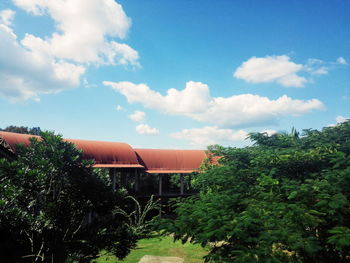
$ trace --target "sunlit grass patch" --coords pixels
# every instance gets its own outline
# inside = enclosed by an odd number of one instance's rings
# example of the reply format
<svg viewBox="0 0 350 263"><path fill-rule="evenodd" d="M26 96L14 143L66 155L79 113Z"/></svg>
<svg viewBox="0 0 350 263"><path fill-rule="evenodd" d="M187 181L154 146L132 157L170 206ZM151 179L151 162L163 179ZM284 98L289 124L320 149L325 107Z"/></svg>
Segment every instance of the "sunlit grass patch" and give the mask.
<svg viewBox="0 0 350 263"><path fill-rule="evenodd" d="M132 251L124 260L117 260L114 256L110 255L101 256L96 262L99 263L137 263L144 255L167 256L171 256L183 258L185 263L200 263L204 262L203 258L208 252L199 245L187 243L183 244L179 241L173 242L173 238L169 236L164 237L155 237L147 239L143 239L138 242L137 248Z"/></svg>

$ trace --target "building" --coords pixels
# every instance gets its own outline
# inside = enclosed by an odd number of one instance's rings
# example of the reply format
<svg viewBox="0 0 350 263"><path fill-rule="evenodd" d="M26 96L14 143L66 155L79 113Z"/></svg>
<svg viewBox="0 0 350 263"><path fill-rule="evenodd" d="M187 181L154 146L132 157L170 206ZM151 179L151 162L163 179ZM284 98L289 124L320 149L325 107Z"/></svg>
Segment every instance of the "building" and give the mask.
<svg viewBox="0 0 350 263"><path fill-rule="evenodd" d="M73 143L77 148L82 150L84 159L93 159L95 163L92 167L104 169L108 169L112 184L113 189L120 187L125 187L132 195L148 197L153 194L159 197L171 197L184 196L193 194L190 183L192 173L198 171L201 165L207 157L206 151L200 150L142 149L134 149L128 143L67 139L63 140ZM0 131L0 156L8 158L15 158L16 145L21 144L28 146L30 143L29 138L34 137L41 139L37 136Z"/></svg>

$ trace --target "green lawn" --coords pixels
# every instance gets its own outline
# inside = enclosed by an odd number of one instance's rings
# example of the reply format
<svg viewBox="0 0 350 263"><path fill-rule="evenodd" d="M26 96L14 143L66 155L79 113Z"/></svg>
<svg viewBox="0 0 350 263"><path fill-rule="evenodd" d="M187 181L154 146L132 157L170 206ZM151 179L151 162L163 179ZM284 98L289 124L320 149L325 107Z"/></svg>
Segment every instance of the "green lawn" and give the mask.
<svg viewBox="0 0 350 263"><path fill-rule="evenodd" d="M145 255L168 256L174 256L179 257L185 259L184 263L204 263L202 257L206 255L208 252L199 245L195 245L188 243L182 245L180 241L173 242L173 238L168 236L166 237L155 237L148 239L143 239L138 242L138 246L130 253L128 257L123 260L119 261L113 256L102 256L95 262L100 263L136 263Z"/></svg>

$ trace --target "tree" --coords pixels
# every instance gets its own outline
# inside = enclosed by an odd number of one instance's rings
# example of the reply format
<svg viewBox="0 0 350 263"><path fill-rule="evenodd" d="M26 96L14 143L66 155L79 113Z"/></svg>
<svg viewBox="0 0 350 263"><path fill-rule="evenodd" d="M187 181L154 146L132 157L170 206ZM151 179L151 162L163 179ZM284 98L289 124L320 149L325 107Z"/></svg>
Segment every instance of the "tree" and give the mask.
<svg viewBox="0 0 350 263"><path fill-rule="evenodd" d="M210 244L210 252L206 259L218 262L350 262L350 121L336 126L324 128L322 131L306 130L300 138L295 131L291 134L277 134L270 136L266 134L251 134L256 145L242 149L218 147L211 148L212 154L220 156L219 165L209 166L195 178L193 184L200 194L177 204L177 217L174 221L166 220L163 225L166 231L174 233L176 239L198 243L204 246Z"/></svg>
<svg viewBox="0 0 350 263"><path fill-rule="evenodd" d="M132 231L127 224L127 219L115 211L121 207L125 200L124 194L117 192L113 192L106 175L92 168L92 162L83 161L81 152L75 148L73 144L63 141L61 137L44 131L40 140L32 138L30 147L17 147L17 158L13 161L0 158L0 248L1 262L89 262L96 257L102 249L113 253L120 258L124 258L135 244L136 239Z"/></svg>

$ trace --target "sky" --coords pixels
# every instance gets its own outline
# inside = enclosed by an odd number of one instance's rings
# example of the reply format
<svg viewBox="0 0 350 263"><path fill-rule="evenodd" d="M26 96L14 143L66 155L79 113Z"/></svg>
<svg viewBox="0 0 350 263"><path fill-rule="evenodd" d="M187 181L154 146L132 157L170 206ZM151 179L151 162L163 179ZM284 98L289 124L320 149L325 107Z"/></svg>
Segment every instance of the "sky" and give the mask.
<svg viewBox="0 0 350 263"><path fill-rule="evenodd" d="M350 115L350 0L312 0L308 1L248 0L184 0L170 1L146 0L0 0L0 129L12 125L34 127L52 131L66 138L124 142L139 148L203 149L212 144L236 147L242 147L251 144L247 136L249 132L266 132L270 134L282 131L289 132L293 127L300 131L304 129L318 129L345 121Z"/></svg>

